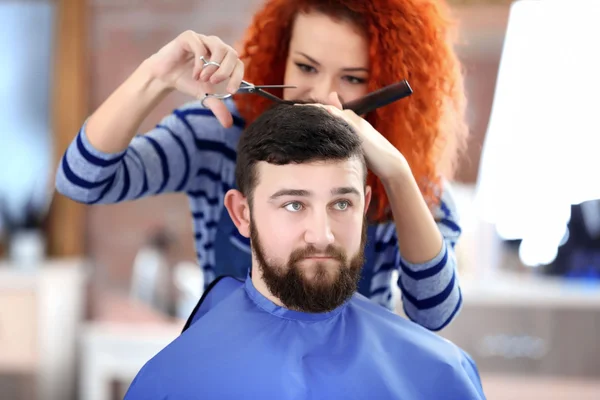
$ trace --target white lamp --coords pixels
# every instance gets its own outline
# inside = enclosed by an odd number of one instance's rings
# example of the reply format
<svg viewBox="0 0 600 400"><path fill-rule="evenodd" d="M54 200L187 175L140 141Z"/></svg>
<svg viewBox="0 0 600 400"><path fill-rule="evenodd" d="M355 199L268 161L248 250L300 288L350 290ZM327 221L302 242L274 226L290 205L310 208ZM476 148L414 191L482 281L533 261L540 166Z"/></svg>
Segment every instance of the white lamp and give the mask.
<svg viewBox="0 0 600 400"><path fill-rule="evenodd" d="M477 212L484 221L495 224L498 234L505 239L522 239L519 254L525 265L534 266L546 264L554 260L559 246L566 238L571 205L600 198L600 0L520 0L512 4L500 65L492 110L482 155L476 199Z"/></svg>

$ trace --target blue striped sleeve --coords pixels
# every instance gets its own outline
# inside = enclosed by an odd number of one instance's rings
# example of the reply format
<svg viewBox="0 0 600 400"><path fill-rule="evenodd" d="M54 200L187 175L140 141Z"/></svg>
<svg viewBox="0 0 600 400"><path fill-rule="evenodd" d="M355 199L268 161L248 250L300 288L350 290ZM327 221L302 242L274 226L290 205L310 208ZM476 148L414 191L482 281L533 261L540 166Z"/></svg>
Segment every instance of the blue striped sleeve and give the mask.
<svg viewBox="0 0 600 400"><path fill-rule="evenodd" d="M441 202L435 213L435 219L444 238L442 248L435 258L425 263L419 264L412 264L403 259L401 254L397 254L397 261L400 272L398 283L402 296L404 312L410 319L431 330L436 331L441 330L451 322L458 313L462 305L462 296L457 275L455 246L461 234L459 219L450 189L447 184L445 184Z"/></svg>
<svg viewBox="0 0 600 400"><path fill-rule="evenodd" d="M196 171L206 166L214 167L214 159L206 156L198 157L198 151L206 150L204 146L222 147L227 134L210 111L202 108L195 102L186 105L166 117L153 129L145 134L136 136L125 151L115 154L103 153L94 148L88 140L85 123L65 153L59 165L56 177L56 188L62 194L74 200L88 204L104 203L115 203L168 192L180 192L189 190L196 176ZM234 118L237 130L242 122L238 117ZM188 116L193 114L193 123Z"/></svg>

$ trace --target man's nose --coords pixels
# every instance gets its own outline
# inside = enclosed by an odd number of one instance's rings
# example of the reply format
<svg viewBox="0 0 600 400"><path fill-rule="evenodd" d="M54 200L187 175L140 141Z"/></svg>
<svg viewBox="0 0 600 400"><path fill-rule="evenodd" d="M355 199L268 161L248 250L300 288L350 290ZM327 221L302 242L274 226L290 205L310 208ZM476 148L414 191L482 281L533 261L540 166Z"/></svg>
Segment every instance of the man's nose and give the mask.
<svg viewBox="0 0 600 400"><path fill-rule="evenodd" d="M307 225L305 233L305 242L311 245L320 251L325 251L326 248L334 242L334 237L328 215L326 211L321 212L313 212L310 218L307 219Z"/></svg>

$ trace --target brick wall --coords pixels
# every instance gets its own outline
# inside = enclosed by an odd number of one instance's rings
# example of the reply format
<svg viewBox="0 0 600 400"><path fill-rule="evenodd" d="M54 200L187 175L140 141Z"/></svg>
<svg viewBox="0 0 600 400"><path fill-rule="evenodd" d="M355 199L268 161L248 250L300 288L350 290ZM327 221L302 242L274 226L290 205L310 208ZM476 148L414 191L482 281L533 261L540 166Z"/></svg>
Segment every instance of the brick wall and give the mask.
<svg viewBox="0 0 600 400"><path fill-rule="evenodd" d="M225 42L233 44L239 40L260 0L90 0L90 105L93 110L145 59L186 29L221 37ZM122 291L128 284L132 263L137 251L147 238L150 231L165 226L177 236L178 244L172 253L173 259L195 260L191 220L185 195L166 195L123 204L89 207L87 219L87 247L90 255L96 262L95 283ZM142 125L141 131L149 130L165 115L190 98L174 93L155 109Z"/></svg>
<svg viewBox="0 0 600 400"><path fill-rule="evenodd" d="M232 44L239 40L254 10L263 0L90 0L90 104L94 110L143 60L184 30L189 29L204 33L217 35L227 42ZM172 253L173 259L195 259L193 246L191 221L186 198L182 195L168 195L116 205L89 207L87 219L87 245L89 253L97 264L95 283L116 290L123 290L127 287L134 257L152 229L166 227L176 235L179 243ZM475 181L481 144L487 123L496 74L498 51L493 51L484 57L478 57L476 51L465 57L471 106L470 111L473 132L470 150L459 171L459 180L470 182ZM165 101L147 118L142 127L143 132L155 125L163 116L188 99L180 95L173 95Z"/></svg>

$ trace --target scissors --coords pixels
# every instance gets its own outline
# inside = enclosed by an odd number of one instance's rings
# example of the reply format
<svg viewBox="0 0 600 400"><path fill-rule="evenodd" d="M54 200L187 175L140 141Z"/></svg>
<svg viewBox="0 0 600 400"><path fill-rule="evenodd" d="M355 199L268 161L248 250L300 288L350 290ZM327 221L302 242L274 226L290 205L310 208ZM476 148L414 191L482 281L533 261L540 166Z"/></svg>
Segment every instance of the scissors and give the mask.
<svg viewBox="0 0 600 400"><path fill-rule="evenodd" d="M409 96L413 94L413 90L406 79L390 85L370 93L363 97L347 103L342 104L342 109L346 109L354 111L358 115L364 115L370 112ZM254 93L277 103L296 104L292 101L284 100L261 89L270 88L296 88L296 86L280 85L263 85L257 86L242 80L241 85L236 93ZM225 92L224 94L207 94L201 99L201 103L204 108L204 101L208 98L216 98L222 100L229 98L233 95ZM211 61L207 61L204 57L200 59L204 62L203 69L210 65L220 67L219 63Z"/></svg>
<svg viewBox="0 0 600 400"><path fill-rule="evenodd" d="M287 103L294 104L284 100L262 89L276 88L280 89L289 88L296 88L296 86L286 85L255 85L246 81L242 80L239 88L236 93L243 93L256 94L275 102L282 103ZM215 93L211 94L207 93L201 100L201 105L205 108L204 101L209 98L215 98L220 100L224 100L229 98L233 95L229 93ZM207 61L202 55L201 60L204 62L203 69L209 66L213 66L220 67L220 63L212 61Z"/></svg>

